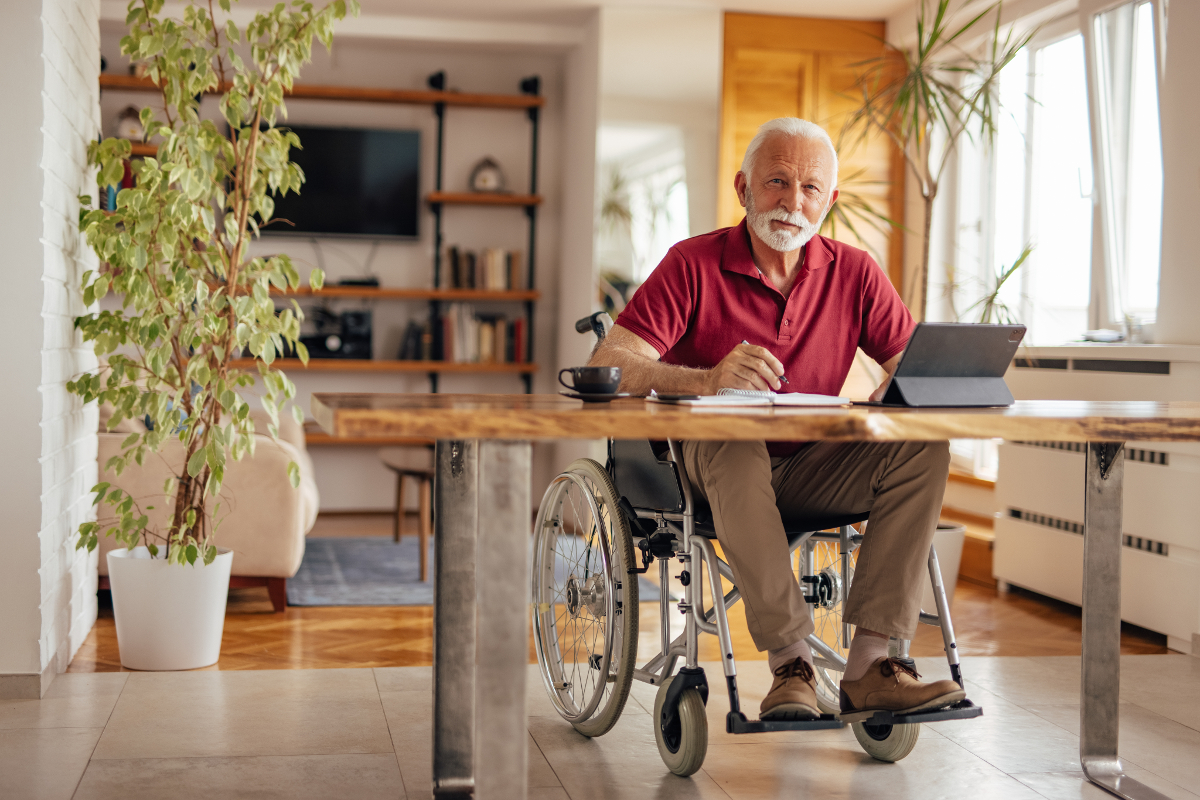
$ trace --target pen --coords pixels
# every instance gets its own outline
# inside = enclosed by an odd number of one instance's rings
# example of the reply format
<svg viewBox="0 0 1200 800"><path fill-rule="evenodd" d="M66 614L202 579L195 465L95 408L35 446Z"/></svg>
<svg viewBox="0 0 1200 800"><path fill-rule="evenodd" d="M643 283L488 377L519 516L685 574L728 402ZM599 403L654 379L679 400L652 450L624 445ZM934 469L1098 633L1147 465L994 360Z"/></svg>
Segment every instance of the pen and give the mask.
<svg viewBox="0 0 1200 800"><path fill-rule="evenodd" d="M788 380L785 375L780 375L779 378L782 383L787 384L791 384ZM747 345L751 344L746 340L742 340L740 344Z"/></svg>

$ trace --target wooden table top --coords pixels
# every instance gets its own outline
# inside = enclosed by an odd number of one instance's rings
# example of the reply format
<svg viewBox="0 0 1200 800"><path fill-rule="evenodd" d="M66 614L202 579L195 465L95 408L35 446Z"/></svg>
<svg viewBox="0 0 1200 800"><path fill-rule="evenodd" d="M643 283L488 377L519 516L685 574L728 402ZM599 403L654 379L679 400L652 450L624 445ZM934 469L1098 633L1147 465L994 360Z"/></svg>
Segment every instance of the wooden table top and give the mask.
<svg viewBox="0 0 1200 800"><path fill-rule="evenodd" d="M975 438L1044 441L1200 441L1200 402L1019 401L1011 407L995 409L887 409L861 406L808 408L784 407L700 408L646 403L641 397L591 405L558 395L368 394L320 393L312 395L311 411L322 428L336 437L416 436L437 439L498 439L533 440L627 438L713 440L771 440L775 441L852 440L888 441Z"/></svg>

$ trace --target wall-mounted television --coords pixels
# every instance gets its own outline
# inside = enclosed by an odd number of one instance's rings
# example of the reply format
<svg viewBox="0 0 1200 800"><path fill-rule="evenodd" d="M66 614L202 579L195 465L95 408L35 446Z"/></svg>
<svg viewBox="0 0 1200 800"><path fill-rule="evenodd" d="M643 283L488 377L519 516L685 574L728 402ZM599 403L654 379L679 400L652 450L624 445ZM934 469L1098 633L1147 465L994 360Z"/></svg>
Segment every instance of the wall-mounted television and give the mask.
<svg viewBox="0 0 1200 800"><path fill-rule="evenodd" d="M419 188L419 131L320 127L287 124L299 136L302 147L290 150L290 158L302 168L306 179L299 194L275 195L274 222L263 229L264 233L276 234L414 238L418 236Z"/></svg>

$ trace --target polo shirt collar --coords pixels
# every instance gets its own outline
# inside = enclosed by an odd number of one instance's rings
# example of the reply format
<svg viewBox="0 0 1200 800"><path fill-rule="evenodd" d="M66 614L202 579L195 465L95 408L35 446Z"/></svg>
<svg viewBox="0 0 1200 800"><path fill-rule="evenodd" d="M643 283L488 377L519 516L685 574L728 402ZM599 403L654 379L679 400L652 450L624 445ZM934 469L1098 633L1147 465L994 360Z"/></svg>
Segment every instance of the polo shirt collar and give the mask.
<svg viewBox="0 0 1200 800"><path fill-rule="evenodd" d="M757 278L762 276L753 261L746 219L743 219L738 225L730 229L725 244L721 262L721 270L734 272ZM801 275L826 267L833 261L833 254L824 237L818 234L813 237L805 247Z"/></svg>

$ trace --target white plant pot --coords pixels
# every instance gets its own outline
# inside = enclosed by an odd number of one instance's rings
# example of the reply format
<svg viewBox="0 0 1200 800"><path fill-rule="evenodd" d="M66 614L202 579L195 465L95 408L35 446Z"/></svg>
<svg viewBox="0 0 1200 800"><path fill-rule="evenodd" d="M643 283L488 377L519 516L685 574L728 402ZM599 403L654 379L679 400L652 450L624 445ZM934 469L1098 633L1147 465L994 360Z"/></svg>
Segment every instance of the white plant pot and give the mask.
<svg viewBox="0 0 1200 800"><path fill-rule="evenodd" d="M948 603L952 604L958 575L966 530L965 526L955 523L939 523L934 537L933 544L937 553L940 569ZM923 582L922 610L932 614L937 613L931 582L926 578Z"/></svg>
<svg viewBox="0 0 1200 800"><path fill-rule="evenodd" d="M221 550L209 566L199 561L194 565L169 564L164 558L152 558L144 545L131 551L120 547L107 553L109 576L119 649L122 666L131 669L153 671L186 670L212 665L219 659L233 551Z"/></svg>

